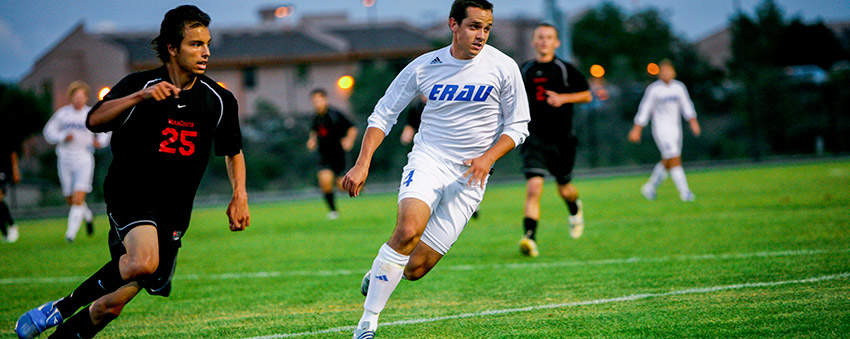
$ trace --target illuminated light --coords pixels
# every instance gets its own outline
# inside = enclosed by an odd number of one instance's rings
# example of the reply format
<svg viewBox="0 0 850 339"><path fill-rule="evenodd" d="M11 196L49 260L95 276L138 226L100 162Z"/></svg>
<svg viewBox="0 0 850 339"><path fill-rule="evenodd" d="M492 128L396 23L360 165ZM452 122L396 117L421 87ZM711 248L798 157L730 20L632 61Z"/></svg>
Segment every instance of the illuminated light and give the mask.
<svg viewBox="0 0 850 339"><path fill-rule="evenodd" d="M219 81L215 82L220 86L225 89L227 89L227 87L223 82Z"/></svg>
<svg viewBox="0 0 850 339"><path fill-rule="evenodd" d="M281 6L283 7L278 7L275 11L275 16L279 18L283 18L292 15L293 10L293 6Z"/></svg>
<svg viewBox="0 0 850 339"><path fill-rule="evenodd" d="M651 75L658 75L660 71L660 69L658 65L654 63L649 63L647 67L647 72Z"/></svg>
<svg viewBox="0 0 850 339"><path fill-rule="evenodd" d="M107 87L103 87L98 93L98 96L99 100L103 100L104 97L110 92L111 88Z"/></svg>
<svg viewBox="0 0 850 339"><path fill-rule="evenodd" d="M605 75L605 71L603 67L597 64L595 64L590 67L590 72L593 77L600 78L604 76Z"/></svg>
<svg viewBox="0 0 850 339"><path fill-rule="evenodd" d="M376 4L376 0L363 0L362 2L364 7L371 7L375 5Z"/></svg>
<svg viewBox="0 0 850 339"><path fill-rule="evenodd" d="M340 77L337 83L340 89L347 90L353 87L354 81L353 77L349 75L345 75L345 76Z"/></svg>

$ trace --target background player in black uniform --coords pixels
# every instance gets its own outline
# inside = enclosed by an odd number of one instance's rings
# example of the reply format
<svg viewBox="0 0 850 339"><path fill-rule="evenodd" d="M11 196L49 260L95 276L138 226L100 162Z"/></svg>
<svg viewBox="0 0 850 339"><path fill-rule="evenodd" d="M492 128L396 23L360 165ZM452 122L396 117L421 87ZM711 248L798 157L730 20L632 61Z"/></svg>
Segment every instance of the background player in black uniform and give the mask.
<svg viewBox="0 0 850 339"><path fill-rule="evenodd" d="M530 135L521 147L524 165L523 170L527 179L527 197L525 202L524 235L520 242L521 253L537 257L538 252L535 240L537 224L540 217L540 201L546 170L556 178L559 196L566 202L569 212L570 235L575 239L581 236L584 225L581 203L578 199L577 189L570 183L574 164L577 144L572 125L573 111L573 104L591 102L592 98L587 81L575 67L555 56L555 51L560 45L557 28L548 24L540 24L534 31L532 43L536 55L535 59L525 63L521 69L529 100L531 119L529 126Z"/></svg>
<svg viewBox="0 0 850 339"><path fill-rule="evenodd" d="M351 150L353 146L358 133L357 128L339 111L329 106L325 89L318 88L311 91L310 96L316 114L313 120L312 129L307 144L308 149L314 150L318 147L320 159L319 168L317 175L319 186L331 211L327 214L329 219L337 219L338 213L335 205L334 192L334 186L340 187L341 174L346 168L346 152Z"/></svg>
<svg viewBox="0 0 850 339"><path fill-rule="evenodd" d="M119 315L124 306L144 287L152 295L168 296L171 289L171 278L175 270L176 256L189 222L194 197L207 164L214 140L216 155L226 156L226 165L233 189L233 197L227 209L231 231L241 231L250 224L245 185L245 169L236 101L232 94L204 75L210 52L209 16L195 6L180 6L168 12L162 22L160 35L152 42L165 66L152 70L131 74L120 81L104 99L93 107L88 116L87 125L94 132L113 131L112 150L114 156L104 184L107 211L111 226L109 243L112 260L66 297L27 312L17 321L16 330L21 339L33 337L50 327L59 325L52 338L91 338ZM76 311L90 303L89 307Z"/></svg>
<svg viewBox="0 0 850 339"><path fill-rule="evenodd" d="M11 184L20 182L21 177L17 162L18 162L17 152L15 142L8 131L4 131L3 135L0 135L0 232L2 232L2 240L6 242L12 243L17 240L19 235L18 228L13 219L9 208L5 200L5 195L7 187Z"/></svg>

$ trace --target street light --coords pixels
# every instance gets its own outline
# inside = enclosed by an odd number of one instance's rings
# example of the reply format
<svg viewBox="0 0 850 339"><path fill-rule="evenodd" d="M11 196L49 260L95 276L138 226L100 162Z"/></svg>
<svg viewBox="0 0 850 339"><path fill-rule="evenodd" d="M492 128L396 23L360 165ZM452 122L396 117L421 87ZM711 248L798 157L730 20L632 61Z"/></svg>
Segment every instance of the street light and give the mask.
<svg viewBox="0 0 850 339"><path fill-rule="evenodd" d="M657 76L660 71L660 69L658 65L654 63L649 63L647 67L647 72L651 75L655 76L656 74Z"/></svg>
<svg viewBox="0 0 850 339"><path fill-rule="evenodd" d="M590 72L592 76L596 78L600 78L604 76L605 74L605 70L601 65L595 64L590 67Z"/></svg>
<svg viewBox="0 0 850 339"><path fill-rule="evenodd" d="M98 96L99 100L103 100L103 99L110 91L111 90L110 87L104 87L98 92Z"/></svg>
<svg viewBox="0 0 850 339"><path fill-rule="evenodd" d="M340 89L344 90L348 90L352 88L354 83L354 80L352 76L348 75L341 76L338 80L337 84Z"/></svg>

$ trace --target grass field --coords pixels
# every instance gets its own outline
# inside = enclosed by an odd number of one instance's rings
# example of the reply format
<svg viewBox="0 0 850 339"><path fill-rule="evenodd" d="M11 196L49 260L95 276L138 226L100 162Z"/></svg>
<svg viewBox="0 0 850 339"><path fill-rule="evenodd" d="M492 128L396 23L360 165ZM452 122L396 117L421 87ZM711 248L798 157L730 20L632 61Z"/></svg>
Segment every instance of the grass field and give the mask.
<svg viewBox="0 0 850 339"><path fill-rule="evenodd" d="M850 160L690 171L687 177L698 199L694 203L681 203L670 180L664 183L655 202L644 201L638 190L648 175L577 180L584 204L587 227L583 238L571 240L566 225L566 210L548 181L538 237L541 256L533 259L519 255L524 185L491 185L480 209L481 218L470 223L454 247L430 274L418 282L402 281L382 315L378 338L847 338L850 334ZM348 338L362 311L363 298L359 293L360 279L395 225L395 194L366 194L356 199L341 198L341 219L328 221L320 197L313 200L251 205L252 227L244 233L229 233L223 207L197 210L180 254L173 293L169 299L140 294L98 338ZM13 325L20 314L44 302L65 295L108 260L103 216L96 236L68 245L63 242L64 220L54 219L21 222L21 240L0 247L0 338L14 338Z"/></svg>

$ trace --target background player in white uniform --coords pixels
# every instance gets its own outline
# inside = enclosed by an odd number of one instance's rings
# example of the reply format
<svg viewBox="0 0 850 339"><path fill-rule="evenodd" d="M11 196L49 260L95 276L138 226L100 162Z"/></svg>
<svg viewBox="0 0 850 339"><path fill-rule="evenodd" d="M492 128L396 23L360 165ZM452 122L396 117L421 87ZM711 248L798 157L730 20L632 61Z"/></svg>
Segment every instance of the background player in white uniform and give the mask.
<svg viewBox="0 0 850 339"><path fill-rule="evenodd" d="M680 115L687 120L694 135L699 136L701 132L696 116L694 106L683 83L675 79L676 73L673 64L668 60L663 60L660 64L659 80L652 83L647 89L639 107L638 113L634 120L634 126L627 136L632 143L640 143L642 129L651 119L653 136L663 159L656 165L648 182L642 186L641 193L649 200L655 200L657 187L666 179L668 171L678 190L682 201L693 201L696 197L689 189L685 174L681 164L682 130Z"/></svg>
<svg viewBox="0 0 850 339"><path fill-rule="evenodd" d="M509 56L486 44L493 21L492 4L485 0L455 0L448 23L453 35L451 46L424 54L409 64L394 80L370 117L357 162L343 179L343 186L353 198L358 195L366 179L373 154L395 123L401 111L420 93L428 98L419 131L414 138L414 146L403 172L398 199L399 203L397 224L392 236L381 248L361 286L361 292L367 292L363 314L353 338L372 338L377 327L378 316L401 279L416 280L424 276L452 246L482 199L486 183L493 163L521 143L528 135L527 126L529 115L527 99L518 66Z"/></svg>
<svg viewBox="0 0 850 339"><path fill-rule="evenodd" d="M93 234L93 214L86 204L85 200L86 194L91 193L94 168L94 149L106 146L110 135L106 133L93 133L86 128L85 121L90 108L87 104L89 96L89 86L82 81L74 81L68 87L68 94L71 104L64 106L57 110L45 126L43 132L45 138L48 143L56 145L56 151L58 158L58 170L63 193L70 208L65 239L69 242L73 242L83 220L87 223L87 235Z"/></svg>

